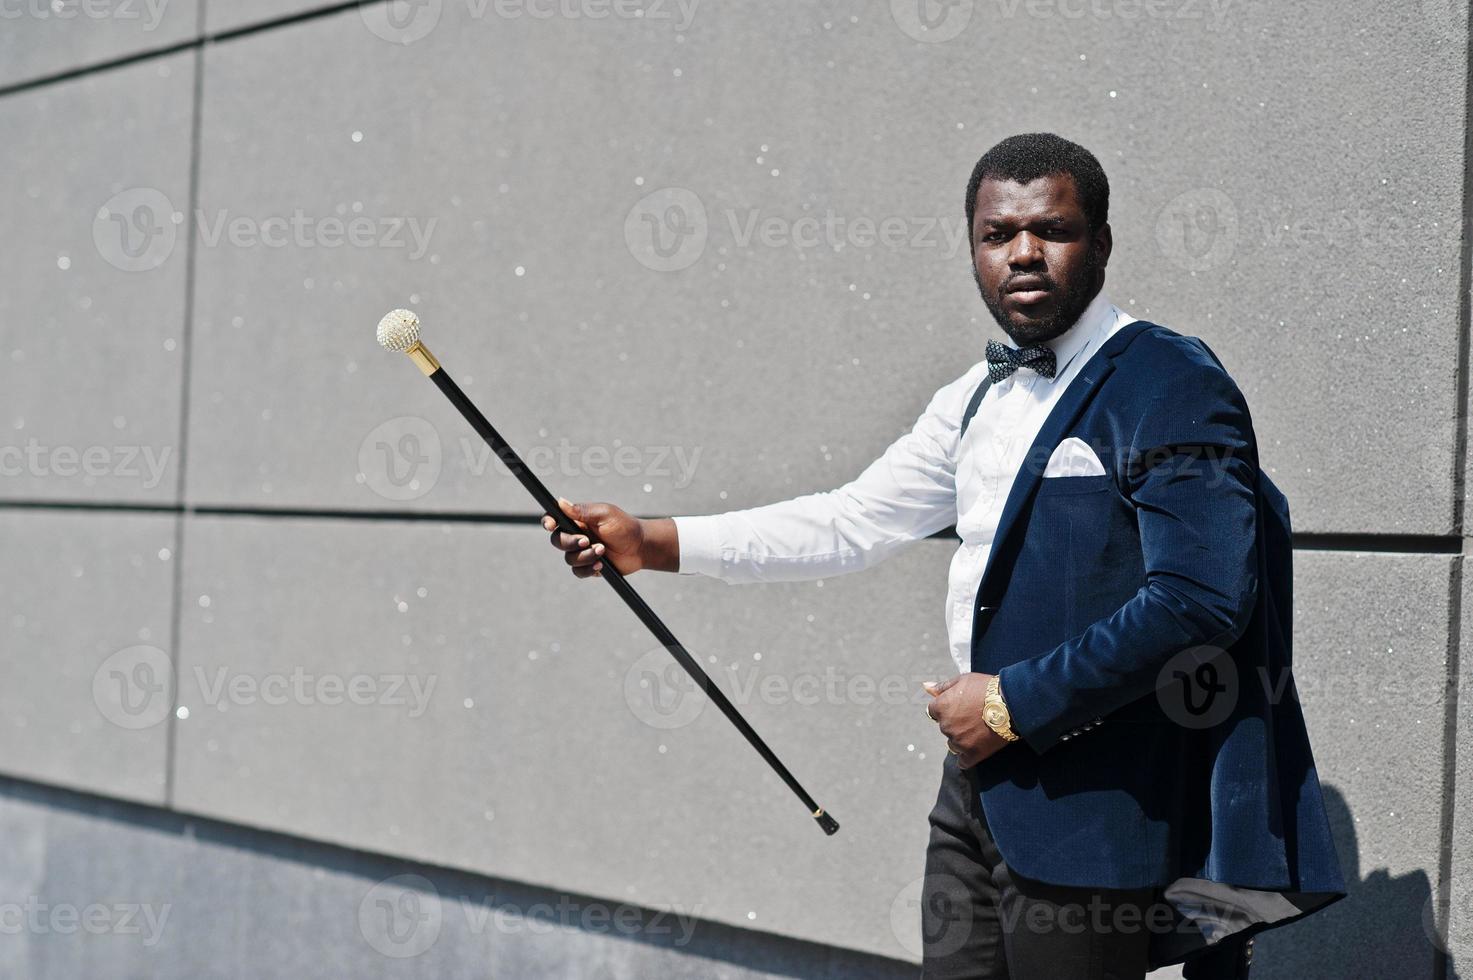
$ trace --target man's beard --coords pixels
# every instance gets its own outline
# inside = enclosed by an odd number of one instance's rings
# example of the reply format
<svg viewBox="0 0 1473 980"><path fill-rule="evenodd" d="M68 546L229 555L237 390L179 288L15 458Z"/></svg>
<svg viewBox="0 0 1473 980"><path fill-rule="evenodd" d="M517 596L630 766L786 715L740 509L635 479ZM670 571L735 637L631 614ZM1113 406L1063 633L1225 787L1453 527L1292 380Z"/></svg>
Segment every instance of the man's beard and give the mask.
<svg viewBox="0 0 1473 980"><path fill-rule="evenodd" d="M1053 277L1039 273L1027 273L1044 278L1055 300L1053 312L1041 318L1012 319L1003 306L1003 292L1008 280L999 285L997 292L990 294L983 285L973 263L974 279L984 302L996 322L1017 346L1022 347L1039 344L1060 336L1075 323L1098 292L1098 258L1091 249L1078 277L1070 285L1061 285Z"/></svg>

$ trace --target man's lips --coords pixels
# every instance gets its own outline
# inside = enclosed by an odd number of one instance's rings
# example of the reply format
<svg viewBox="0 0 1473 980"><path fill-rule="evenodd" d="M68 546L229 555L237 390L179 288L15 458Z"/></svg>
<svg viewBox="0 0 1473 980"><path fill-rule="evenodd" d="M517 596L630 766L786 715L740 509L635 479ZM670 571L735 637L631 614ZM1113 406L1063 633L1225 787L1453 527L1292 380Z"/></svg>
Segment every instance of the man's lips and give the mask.
<svg viewBox="0 0 1473 980"><path fill-rule="evenodd" d="M1014 280L1004 289L1009 301L1016 305L1031 305L1044 301L1050 295L1051 290L1044 279L1033 276L1025 276Z"/></svg>

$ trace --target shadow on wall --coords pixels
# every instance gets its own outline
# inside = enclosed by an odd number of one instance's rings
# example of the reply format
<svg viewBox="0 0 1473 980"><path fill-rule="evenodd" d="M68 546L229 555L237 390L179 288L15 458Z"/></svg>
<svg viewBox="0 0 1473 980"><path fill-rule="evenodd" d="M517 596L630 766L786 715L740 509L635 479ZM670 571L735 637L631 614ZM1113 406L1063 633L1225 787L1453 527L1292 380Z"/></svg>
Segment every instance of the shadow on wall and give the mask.
<svg viewBox="0 0 1473 980"><path fill-rule="evenodd" d="M499 977L627 976L698 980L914 980L918 968L908 963L697 919L698 907L650 908L404 860L0 776L0 836L7 844L0 862L0 904L11 909L0 948L0 978L129 976L173 980L262 976L432 977L441 980ZM56 915L79 907L104 913L94 929Z"/></svg>
<svg viewBox="0 0 1473 980"><path fill-rule="evenodd" d="M171 908L168 930L153 948L106 946L105 960L129 975L198 979L201 956L229 964L243 936L273 936L276 941L251 948L261 975L305 975L328 948L345 968L341 975L378 976L402 958L415 976L557 976L589 973L729 980L788 977L817 980L911 980L917 966L696 919L680 924L658 911L371 854L0 776L0 831L21 855L26 841L39 842L23 892L52 904L103 895L166 896ZM1351 895L1300 923L1266 933L1259 938L1252 980L1432 980L1440 951L1430 919L1431 881L1424 870L1397 876L1380 867L1362 877L1355 825L1342 793L1325 785L1325 802ZM29 935L29 946L0 949L29 959L31 975L98 976L76 934ZM27 862L15 854L0 862L0 878L14 878ZM626 910L632 918L628 930L611 926ZM1452 962L1445 977L1460 975Z"/></svg>
<svg viewBox="0 0 1473 980"><path fill-rule="evenodd" d="M1384 980L1391 977L1413 979L1433 977L1439 946L1435 944L1431 913L1432 886L1425 870L1394 876L1385 868L1374 869L1362 877L1355 823L1341 791L1323 783L1325 803L1349 892L1345 899L1299 923L1262 934L1256 942L1253 980L1299 980L1308 976L1344 980ZM1456 965L1449 961L1448 980L1458 978Z"/></svg>

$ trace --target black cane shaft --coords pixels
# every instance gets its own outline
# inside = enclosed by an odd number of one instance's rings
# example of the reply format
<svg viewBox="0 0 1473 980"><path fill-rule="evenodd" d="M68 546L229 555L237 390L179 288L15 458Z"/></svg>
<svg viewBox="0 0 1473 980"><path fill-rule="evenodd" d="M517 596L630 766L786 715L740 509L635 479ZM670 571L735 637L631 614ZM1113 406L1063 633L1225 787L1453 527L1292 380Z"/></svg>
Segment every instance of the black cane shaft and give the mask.
<svg viewBox="0 0 1473 980"><path fill-rule="evenodd" d="M548 514L553 516L562 530L575 534L584 533L572 520L564 515L558 502L541 481L526 465L442 367L429 376L513 474L532 495Z"/></svg>
<svg viewBox="0 0 1473 980"><path fill-rule="evenodd" d="M723 691L712 682L709 676L611 563L605 562L601 573L662 644L702 689L708 697L738 729L812 813L820 808L725 695Z"/></svg>
<svg viewBox="0 0 1473 980"><path fill-rule="evenodd" d="M838 831L838 823L819 806L669 629L611 562L605 561L600 573L681 666L809 810L827 835ZM442 367L429 375L431 379L547 513L554 518L560 530L597 541L596 535L580 527L563 512L557 500Z"/></svg>

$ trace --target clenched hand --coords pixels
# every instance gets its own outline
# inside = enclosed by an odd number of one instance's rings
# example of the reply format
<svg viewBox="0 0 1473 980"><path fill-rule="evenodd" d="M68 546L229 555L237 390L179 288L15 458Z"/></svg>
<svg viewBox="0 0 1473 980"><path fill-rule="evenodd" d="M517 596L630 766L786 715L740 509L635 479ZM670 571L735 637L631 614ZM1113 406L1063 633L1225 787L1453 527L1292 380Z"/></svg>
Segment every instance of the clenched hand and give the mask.
<svg viewBox="0 0 1473 980"><path fill-rule="evenodd" d="M578 578L600 577L606 560L626 576L644 568L675 571L678 560L674 524L670 519L642 520L634 517L615 505L601 502L575 504L559 497L561 509L581 529L591 532L598 544L585 534L574 535L559 530L551 515L544 515L542 525L550 534L551 545L564 552L565 561Z"/></svg>
<svg viewBox="0 0 1473 980"><path fill-rule="evenodd" d="M927 706L928 713L937 723L950 751L959 756L958 761L961 769L968 769L982 762L1009 743L988 726L983 717L983 706L990 674L972 672L959 675L938 683L926 683L923 687L934 698Z"/></svg>

